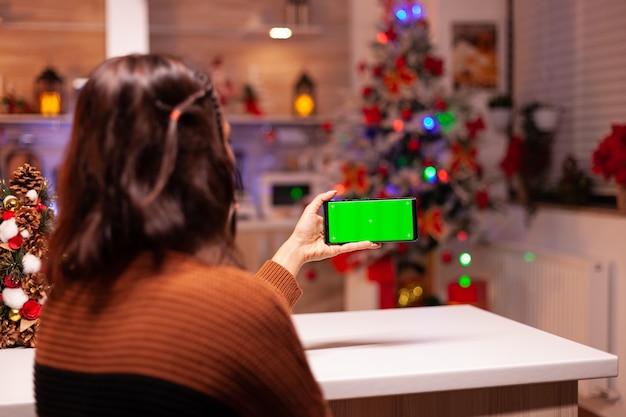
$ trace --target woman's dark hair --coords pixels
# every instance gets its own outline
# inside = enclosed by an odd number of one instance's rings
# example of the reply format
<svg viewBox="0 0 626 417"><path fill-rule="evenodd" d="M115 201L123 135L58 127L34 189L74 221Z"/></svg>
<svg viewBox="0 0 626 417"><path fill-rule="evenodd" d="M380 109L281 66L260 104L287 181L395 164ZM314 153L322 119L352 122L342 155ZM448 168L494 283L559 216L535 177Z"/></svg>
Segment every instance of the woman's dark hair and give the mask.
<svg viewBox="0 0 626 417"><path fill-rule="evenodd" d="M225 144L223 122L215 91L209 76L180 59L156 54L121 56L106 61L95 69L78 97L71 140L60 172L57 192L59 213L50 243L48 273L51 281L82 280L103 284L113 281L139 253L150 252L157 265L168 250L192 254L207 246L219 250L218 262L235 257L234 228L229 227L235 198L234 164Z"/></svg>

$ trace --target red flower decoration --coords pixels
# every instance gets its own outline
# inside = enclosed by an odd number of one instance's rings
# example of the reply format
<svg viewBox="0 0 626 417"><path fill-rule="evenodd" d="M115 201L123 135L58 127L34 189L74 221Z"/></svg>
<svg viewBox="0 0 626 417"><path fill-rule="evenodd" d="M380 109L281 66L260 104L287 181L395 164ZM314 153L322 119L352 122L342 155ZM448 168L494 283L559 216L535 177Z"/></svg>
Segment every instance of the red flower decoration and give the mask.
<svg viewBox="0 0 626 417"><path fill-rule="evenodd" d="M614 178L616 183L622 185L626 185L626 125L618 125L616 124L612 126L611 133L602 140L592 155L592 164L591 169L593 173L604 176L607 180Z"/></svg>
<svg viewBox="0 0 626 417"><path fill-rule="evenodd" d="M358 195L366 195L370 185L366 170L363 165L357 165L346 163L343 167L343 185L346 191L351 191Z"/></svg>
<svg viewBox="0 0 626 417"><path fill-rule="evenodd" d="M479 170L479 166L476 160L477 150L474 146L462 145L457 142L451 145L452 157L453 159L450 168L450 172L456 173L464 168L469 170L471 172L477 173Z"/></svg>
<svg viewBox="0 0 626 417"><path fill-rule="evenodd" d="M28 320L34 320L38 318L40 314L41 309L41 305L35 300L30 299L22 307L20 313L22 317Z"/></svg>
<svg viewBox="0 0 626 417"><path fill-rule="evenodd" d="M437 207L435 207L425 211L418 211L418 217L419 233L421 236L425 236L429 235L438 241L442 237L445 225L444 226L443 215L441 209Z"/></svg>
<svg viewBox="0 0 626 417"><path fill-rule="evenodd" d="M4 286L8 288L16 288L20 287L20 283L15 281L14 281L12 276L7 274L4 279Z"/></svg>

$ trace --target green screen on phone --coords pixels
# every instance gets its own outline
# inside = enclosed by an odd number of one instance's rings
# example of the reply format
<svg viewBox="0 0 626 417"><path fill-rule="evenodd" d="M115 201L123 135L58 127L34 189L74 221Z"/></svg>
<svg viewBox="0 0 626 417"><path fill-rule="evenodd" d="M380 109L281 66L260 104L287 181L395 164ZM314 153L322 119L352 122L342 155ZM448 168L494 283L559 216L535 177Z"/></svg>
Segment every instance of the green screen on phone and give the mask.
<svg viewBox="0 0 626 417"><path fill-rule="evenodd" d="M413 241L417 239L417 209L416 198L395 198L391 199L349 200L324 202L325 222L325 241L330 244L337 244L361 241L383 242L402 241Z"/></svg>

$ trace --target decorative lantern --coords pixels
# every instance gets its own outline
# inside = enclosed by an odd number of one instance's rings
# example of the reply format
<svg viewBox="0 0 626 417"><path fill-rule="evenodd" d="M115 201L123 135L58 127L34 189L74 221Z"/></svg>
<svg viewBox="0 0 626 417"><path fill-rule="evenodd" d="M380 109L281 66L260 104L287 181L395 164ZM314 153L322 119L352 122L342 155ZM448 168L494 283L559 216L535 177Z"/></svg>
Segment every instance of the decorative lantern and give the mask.
<svg viewBox="0 0 626 417"><path fill-rule="evenodd" d="M40 113L46 116L55 116L61 113L62 103L62 90L63 80L52 68L48 67L37 77L35 84L35 96L37 105Z"/></svg>
<svg viewBox="0 0 626 417"><path fill-rule="evenodd" d="M308 117L312 115L316 112L315 91L315 86L311 78L306 73L302 73L294 87L294 91L293 110L295 115L302 117Z"/></svg>

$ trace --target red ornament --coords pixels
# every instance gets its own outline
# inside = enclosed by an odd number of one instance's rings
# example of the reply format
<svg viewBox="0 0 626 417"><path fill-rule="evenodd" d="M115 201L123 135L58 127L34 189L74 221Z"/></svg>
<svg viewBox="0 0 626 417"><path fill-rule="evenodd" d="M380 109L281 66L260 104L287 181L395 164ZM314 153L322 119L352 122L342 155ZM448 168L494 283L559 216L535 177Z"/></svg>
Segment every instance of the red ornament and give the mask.
<svg viewBox="0 0 626 417"><path fill-rule="evenodd" d="M401 115L402 119L406 120L410 120L412 116L412 113L411 109L407 108L406 108L401 111Z"/></svg>
<svg viewBox="0 0 626 417"><path fill-rule="evenodd" d="M376 77L381 77L383 74L384 70L382 66L380 65L376 65L372 70L372 74Z"/></svg>
<svg viewBox="0 0 626 417"><path fill-rule="evenodd" d="M382 119L382 115L379 107L375 104L363 107L362 111L365 119L365 123L369 125L377 125L381 123Z"/></svg>
<svg viewBox="0 0 626 417"><path fill-rule="evenodd" d="M21 316L28 320L34 320L38 318L40 314L41 309L41 305L35 300L32 299L25 302L20 311Z"/></svg>
<svg viewBox="0 0 626 417"><path fill-rule="evenodd" d="M12 276L7 274L4 279L4 286L8 288L16 288L20 287L20 283L14 281Z"/></svg>
<svg viewBox="0 0 626 417"><path fill-rule="evenodd" d="M407 145L408 150L412 152L416 152L419 150L420 146L420 144L418 140L414 138L410 140L409 141Z"/></svg>
<svg viewBox="0 0 626 417"><path fill-rule="evenodd" d="M394 28L392 27L391 27L386 31L383 33L387 36L387 40L392 42L397 39L397 33L396 33Z"/></svg>
<svg viewBox="0 0 626 417"><path fill-rule="evenodd" d="M369 86L365 86L362 91L362 96L367 99L368 98L372 95L373 91L372 87Z"/></svg>
<svg viewBox="0 0 626 417"><path fill-rule="evenodd" d="M9 238L8 244L9 248L13 250L16 250L20 248L23 242L23 237L19 234L18 234L10 239Z"/></svg>
<svg viewBox="0 0 626 417"><path fill-rule="evenodd" d="M441 255L441 261L446 264L450 263L452 261L453 257L451 251L444 251Z"/></svg>

